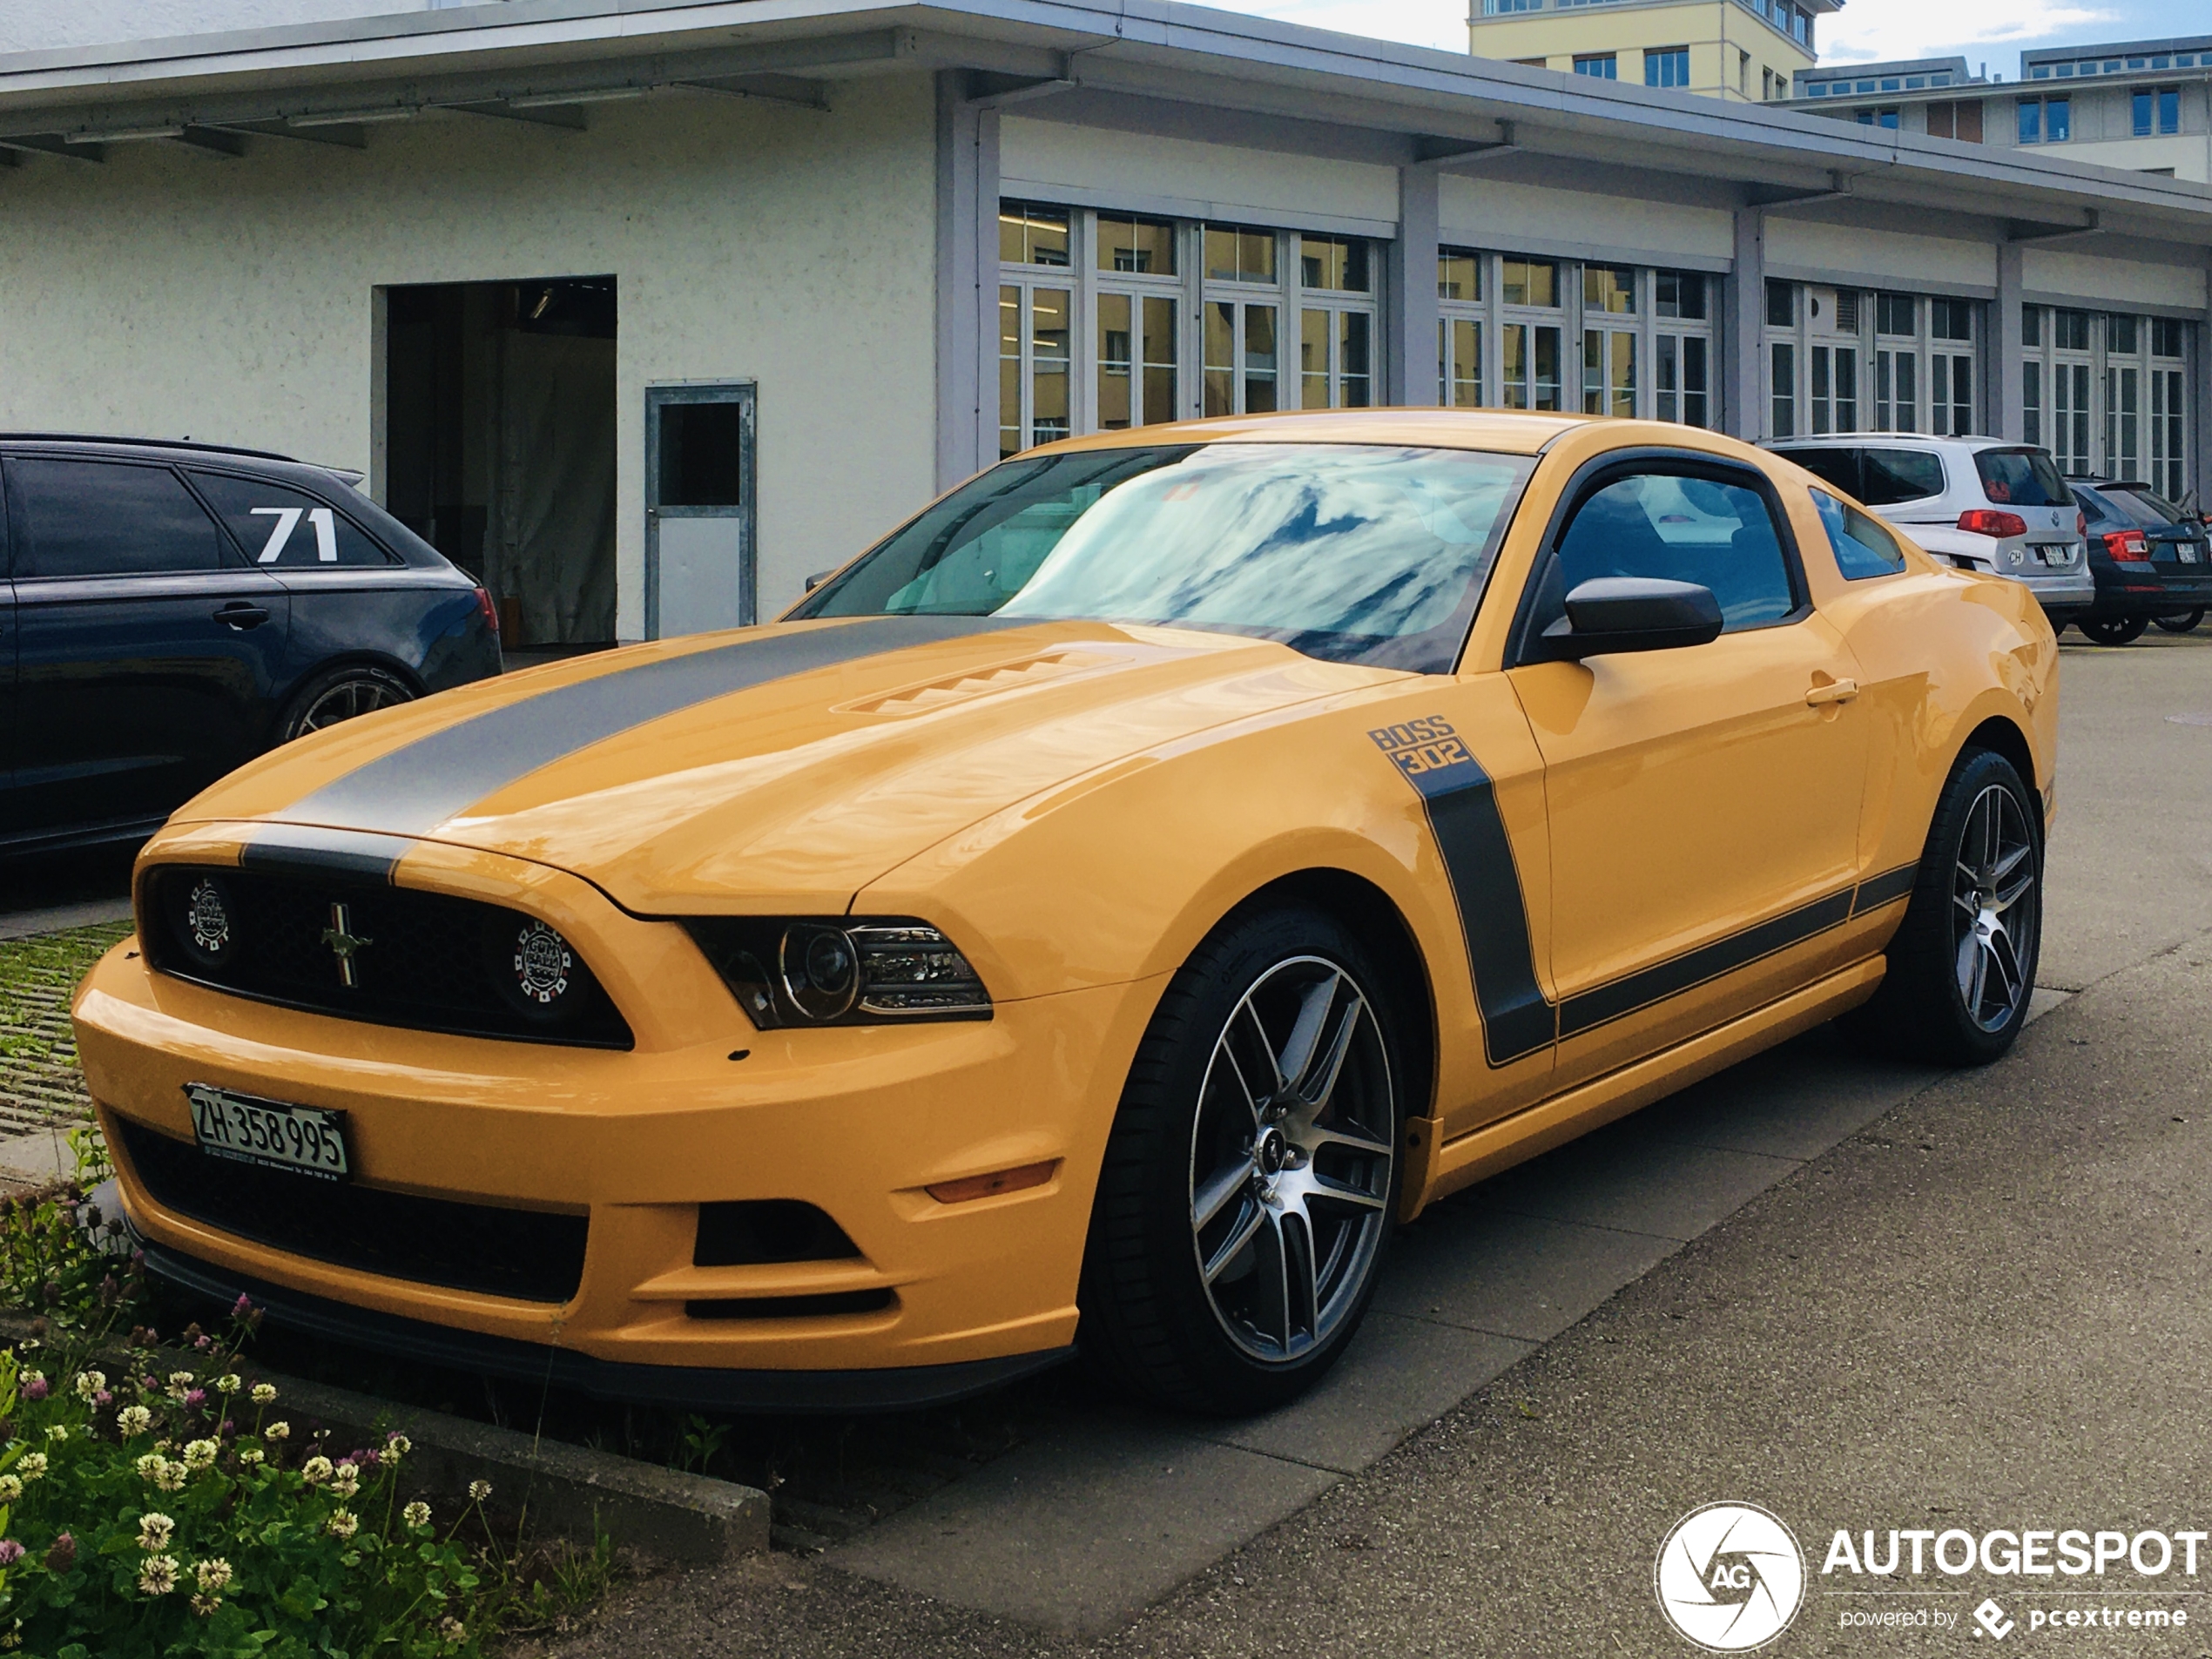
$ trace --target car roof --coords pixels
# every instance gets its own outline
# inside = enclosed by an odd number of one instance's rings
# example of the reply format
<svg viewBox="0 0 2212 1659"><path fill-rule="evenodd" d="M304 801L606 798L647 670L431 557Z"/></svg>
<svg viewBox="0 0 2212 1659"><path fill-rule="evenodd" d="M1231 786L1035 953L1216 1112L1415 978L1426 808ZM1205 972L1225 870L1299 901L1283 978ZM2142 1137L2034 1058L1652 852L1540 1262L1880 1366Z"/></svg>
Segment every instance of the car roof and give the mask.
<svg viewBox="0 0 2212 1659"><path fill-rule="evenodd" d="M1976 448L1996 448L2028 450L2040 447L1985 435L1958 435L1939 436L1923 434L1862 431L1765 441L1765 446L1776 450L1851 447L1875 441L1886 446L1935 448L1952 444Z"/></svg>
<svg viewBox="0 0 2212 1659"><path fill-rule="evenodd" d="M1060 441L1024 453L1029 455L1130 447L1231 442L1289 443L1400 444L1534 455L1561 435L1593 422L1595 417L1521 412L1431 408L1379 408L1299 411L1206 419L1131 428Z"/></svg>
<svg viewBox="0 0 2212 1659"><path fill-rule="evenodd" d="M183 451L203 455L219 455L300 464L296 457L270 451L188 440L149 439L111 435L44 431L0 432L0 443L49 443L78 447L90 446Z"/></svg>

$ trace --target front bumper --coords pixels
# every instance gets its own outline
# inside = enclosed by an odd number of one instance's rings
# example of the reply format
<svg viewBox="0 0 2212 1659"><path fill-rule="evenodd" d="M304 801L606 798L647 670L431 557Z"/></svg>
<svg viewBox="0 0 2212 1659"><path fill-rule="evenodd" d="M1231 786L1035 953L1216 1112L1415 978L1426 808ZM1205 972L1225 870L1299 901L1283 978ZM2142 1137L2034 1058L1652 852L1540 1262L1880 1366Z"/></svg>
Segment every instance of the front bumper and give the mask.
<svg viewBox="0 0 2212 1659"><path fill-rule="evenodd" d="M152 973L127 940L88 975L75 1008L80 1055L118 1166L125 1206L158 1263L186 1263L202 1289L232 1285L371 1341L426 1330L487 1366L519 1345L542 1376L549 1359L638 1398L643 1368L829 1374L1051 1359L1070 1345L1091 1194L1126 1070L1161 985L1153 980L1001 1003L988 1022L756 1032L678 926L625 915L580 879L458 849L425 848L423 861L454 860L438 886L505 887L574 941L637 1031L633 1051L589 1050L378 1027L257 1002ZM249 1238L158 1203L131 1158L120 1119L178 1143L193 1141L185 1084L342 1111L358 1186L469 1207L477 1217L535 1211L588 1218L576 1293L558 1305L398 1278ZM712 1267L694 1264L699 1204L795 1199L823 1210L858 1247L858 1258ZM1044 1185L957 1204L931 1198L927 1186L1044 1161L1057 1166ZM746 1391L727 1378L671 1389L692 1398L799 1398L804 1386ZM859 1311L825 1311L815 1298L876 1301Z"/></svg>

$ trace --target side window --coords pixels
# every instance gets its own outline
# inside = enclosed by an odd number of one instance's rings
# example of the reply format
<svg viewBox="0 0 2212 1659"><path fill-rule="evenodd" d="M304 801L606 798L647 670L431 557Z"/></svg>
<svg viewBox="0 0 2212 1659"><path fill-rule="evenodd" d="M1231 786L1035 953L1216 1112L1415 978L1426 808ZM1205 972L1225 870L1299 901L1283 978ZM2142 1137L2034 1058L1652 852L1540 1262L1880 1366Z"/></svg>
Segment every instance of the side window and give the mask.
<svg viewBox="0 0 2212 1659"><path fill-rule="evenodd" d="M1854 494L1868 506L1879 507L1927 498L1942 493L1946 486L1940 457L1929 450L1871 448L1865 450L1862 488Z"/></svg>
<svg viewBox="0 0 2212 1659"><path fill-rule="evenodd" d="M385 567L396 562L346 517L322 501L300 490L263 480L194 469L191 476L252 561L263 567L293 568L321 566Z"/></svg>
<svg viewBox="0 0 2212 1659"><path fill-rule="evenodd" d="M1711 590L1721 607L1726 632L1775 623L1792 614L1797 604L1777 523L1762 492L1750 487L1696 475L1654 471L1615 478L1578 504L1557 547L1561 595L1586 581L1606 577L1656 577L1694 583Z"/></svg>
<svg viewBox="0 0 2212 1659"><path fill-rule="evenodd" d="M145 575L213 570L223 563L219 531L175 474L165 466L25 456L6 462L16 534L15 575L19 578Z"/></svg>
<svg viewBox="0 0 2212 1659"><path fill-rule="evenodd" d="M1860 495L1858 449L1848 447L1792 449L1784 452L1788 458L1846 494L1856 497Z"/></svg>
<svg viewBox="0 0 2212 1659"><path fill-rule="evenodd" d="M1854 580L1898 573L1907 568L1904 554L1892 534L1874 518L1817 489L1810 493L1824 525L1842 575Z"/></svg>

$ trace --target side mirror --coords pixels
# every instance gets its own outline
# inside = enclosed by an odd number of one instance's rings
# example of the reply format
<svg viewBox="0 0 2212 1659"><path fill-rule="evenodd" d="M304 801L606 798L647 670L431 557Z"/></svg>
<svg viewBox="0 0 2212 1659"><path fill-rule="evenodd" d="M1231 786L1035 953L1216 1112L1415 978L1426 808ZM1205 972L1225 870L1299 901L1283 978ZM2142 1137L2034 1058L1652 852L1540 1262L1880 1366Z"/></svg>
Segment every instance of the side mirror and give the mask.
<svg viewBox="0 0 2212 1659"><path fill-rule="evenodd" d="M833 574L834 570L825 570L815 573L806 579L804 592L810 593L816 590Z"/></svg>
<svg viewBox="0 0 2212 1659"><path fill-rule="evenodd" d="M1543 656L1553 660L1580 660L1592 655L1663 650L1707 644L1720 635L1724 623L1716 598L1709 589L1695 583L1649 577L1604 577L1585 581L1565 597L1566 617L1547 627L1541 637Z"/></svg>

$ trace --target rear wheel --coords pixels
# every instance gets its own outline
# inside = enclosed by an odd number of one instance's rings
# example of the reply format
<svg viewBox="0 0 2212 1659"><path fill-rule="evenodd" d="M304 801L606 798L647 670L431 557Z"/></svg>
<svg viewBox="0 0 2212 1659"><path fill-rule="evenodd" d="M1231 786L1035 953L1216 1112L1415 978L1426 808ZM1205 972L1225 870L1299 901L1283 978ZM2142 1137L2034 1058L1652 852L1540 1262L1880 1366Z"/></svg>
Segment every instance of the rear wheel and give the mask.
<svg viewBox="0 0 2212 1659"><path fill-rule="evenodd" d="M1889 948L1887 972L1874 998L1844 1019L1845 1030L1871 1048L1947 1066L1987 1064L2006 1053L2025 1022L2040 954L2041 838L2034 797L2008 760L1990 751L1971 748L1963 754L1940 799L1905 916Z"/></svg>
<svg viewBox="0 0 2212 1659"><path fill-rule="evenodd" d="M2153 619L2155 624L2161 631L2174 634L2188 634L2197 626L2205 615L2205 610L2200 607L2185 612L2159 617Z"/></svg>
<svg viewBox="0 0 2212 1659"><path fill-rule="evenodd" d="M365 713L412 701L415 695L412 688L391 671L369 664L347 664L316 675L291 703L280 730L280 741L287 741Z"/></svg>
<svg viewBox="0 0 2212 1659"><path fill-rule="evenodd" d="M2147 625L2146 619L2139 616L2117 618L2084 619L2078 624L2084 635L2093 642L2102 645L2117 646L2131 643L2144 632Z"/></svg>
<svg viewBox="0 0 2212 1659"><path fill-rule="evenodd" d="M1247 1414L1285 1403L1312 1385L1339 1357L1365 1314L1393 1224L1402 1177L1396 1017L1359 943L1328 915L1293 907L1232 916L1192 956L1165 992L1130 1071L1103 1166L1082 1277L1081 1340L1089 1359L1122 1387L1171 1406L1224 1414Z"/></svg>

